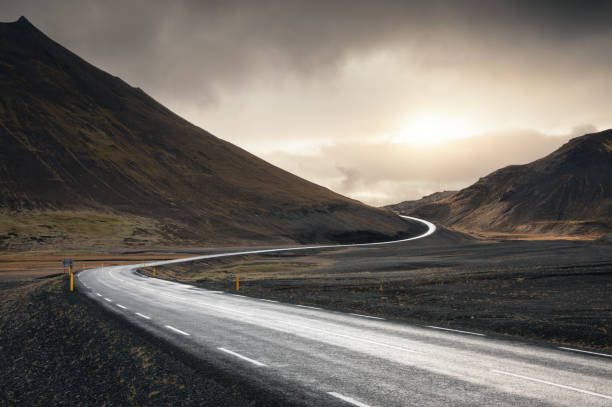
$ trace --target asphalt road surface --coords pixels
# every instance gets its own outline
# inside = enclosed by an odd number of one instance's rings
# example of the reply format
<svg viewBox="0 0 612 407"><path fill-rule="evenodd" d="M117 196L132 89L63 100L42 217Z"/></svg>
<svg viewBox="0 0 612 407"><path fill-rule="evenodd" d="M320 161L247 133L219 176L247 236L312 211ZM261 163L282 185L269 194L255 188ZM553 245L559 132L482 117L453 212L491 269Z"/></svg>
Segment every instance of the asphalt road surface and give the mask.
<svg viewBox="0 0 612 407"><path fill-rule="evenodd" d="M409 325L364 315L344 313L207 290L183 284L147 277L137 273L137 268L146 265L129 265L86 270L76 276L82 290L101 304L149 332L170 342L196 357L213 362L260 385L316 405L393 406L462 406L612 406L612 355L589 353L576 349L540 346L472 332L446 330L442 327ZM218 254L146 264L159 265L215 257L286 250L338 247L327 245ZM435 226L426 221L410 218L428 225L428 231L419 236L387 244L402 244L410 251L410 240L423 238L435 232Z"/></svg>

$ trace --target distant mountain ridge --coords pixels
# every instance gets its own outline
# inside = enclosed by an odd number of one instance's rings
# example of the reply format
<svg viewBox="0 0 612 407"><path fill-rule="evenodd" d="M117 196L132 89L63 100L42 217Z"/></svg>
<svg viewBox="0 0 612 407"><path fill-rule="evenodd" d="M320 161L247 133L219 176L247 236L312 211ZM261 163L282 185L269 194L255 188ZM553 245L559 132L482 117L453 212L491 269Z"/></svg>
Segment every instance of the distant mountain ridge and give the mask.
<svg viewBox="0 0 612 407"><path fill-rule="evenodd" d="M142 91L95 67L50 39L22 17L15 23L0 23L0 227L0 246L11 248L50 244L59 247L86 245L74 236L90 239L99 225L115 245L248 243L253 242L320 242L360 240L384 240L412 233L412 226L390 213L344 197L280 169L182 119Z"/></svg>
<svg viewBox="0 0 612 407"><path fill-rule="evenodd" d="M525 165L512 165L498 170L482 178L472 185L462 190L388 206L389 209L431 219L460 230L486 234L499 233L552 236L567 236L595 238L612 232L612 129L596 133L588 134L571 140L550 155Z"/></svg>

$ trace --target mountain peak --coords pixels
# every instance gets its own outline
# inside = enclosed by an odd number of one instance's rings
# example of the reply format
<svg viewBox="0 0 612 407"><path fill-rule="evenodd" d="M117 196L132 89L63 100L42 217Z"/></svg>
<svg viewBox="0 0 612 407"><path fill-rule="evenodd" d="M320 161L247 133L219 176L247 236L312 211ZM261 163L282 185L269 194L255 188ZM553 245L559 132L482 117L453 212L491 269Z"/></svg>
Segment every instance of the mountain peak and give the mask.
<svg viewBox="0 0 612 407"><path fill-rule="evenodd" d="M26 38L47 37L38 29L25 17L21 16L18 20L12 22L8 22L0 23L0 34L2 37L14 39L12 41L17 40L25 35Z"/></svg>
<svg viewBox="0 0 612 407"><path fill-rule="evenodd" d="M600 132L587 134L574 138L570 140L556 151L553 155L582 154L607 154L612 153L612 129L608 129Z"/></svg>
<svg viewBox="0 0 612 407"><path fill-rule="evenodd" d="M34 27L34 25L24 16L20 16L16 21L6 22L4 22L0 23L0 24L13 26L16 27Z"/></svg>

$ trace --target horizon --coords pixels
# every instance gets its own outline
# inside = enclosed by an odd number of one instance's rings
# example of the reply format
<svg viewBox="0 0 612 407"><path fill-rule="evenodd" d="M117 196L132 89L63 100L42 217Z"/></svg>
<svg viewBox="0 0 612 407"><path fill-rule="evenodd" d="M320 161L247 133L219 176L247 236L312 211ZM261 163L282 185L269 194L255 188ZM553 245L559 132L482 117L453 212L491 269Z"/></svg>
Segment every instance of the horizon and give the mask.
<svg viewBox="0 0 612 407"><path fill-rule="evenodd" d="M56 2L52 5L7 1L3 20L15 21L22 15L48 36L91 63L137 87L194 124L294 174L371 205L392 204L436 192L464 188L494 170L510 164L523 164L548 154L573 137L610 128L606 104L612 53L612 28L606 24L612 6L603 2L583 6L578 3L478 2L435 2L431 4L386 2L384 8L368 3L339 2L306 6L301 2L266 3L197 4L182 2L172 4L131 2L120 16L112 4Z"/></svg>

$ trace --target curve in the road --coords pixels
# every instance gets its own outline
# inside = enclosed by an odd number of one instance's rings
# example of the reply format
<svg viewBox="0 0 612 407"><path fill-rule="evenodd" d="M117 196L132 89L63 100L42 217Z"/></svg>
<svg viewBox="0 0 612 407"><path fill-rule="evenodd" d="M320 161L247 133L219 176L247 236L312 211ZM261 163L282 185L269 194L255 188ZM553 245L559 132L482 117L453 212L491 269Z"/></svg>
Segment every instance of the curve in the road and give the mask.
<svg viewBox="0 0 612 407"><path fill-rule="evenodd" d="M164 265L218 257L287 251L395 244L428 237L436 231L436 226L426 220L402 216L427 225L427 231L415 237L385 242L311 246L243 251L208 255L165 261L87 270L77 275L78 283L88 289L85 293L104 307L120 314L129 321L199 357L213 358L222 357L240 364L238 370L255 380L291 391L305 389L316 398L316 405L331 405L333 399L353 406L409 405L534 406L551 405L574 406L604 406L612 404L612 366L606 356L592 355L498 338L492 339L482 334L432 326L421 326L384 320L370 316L329 311L315 307L299 306L202 289L184 284L146 277L136 272L139 267Z"/></svg>
<svg viewBox="0 0 612 407"><path fill-rule="evenodd" d="M257 254L276 252L304 250L323 249L351 247L373 246L394 244L411 241L424 238L434 234L437 228L434 224L426 220L414 217L403 215L399 215L401 218L422 223L427 227L427 231L419 235L413 237L395 240L379 242L325 245L301 246L286 248L276 248L222 253L210 255L205 255L178 259L162 261L133 265L131 266L134 270L143 267L147 267L158 266L195 261L213 258Z"/></svg>

